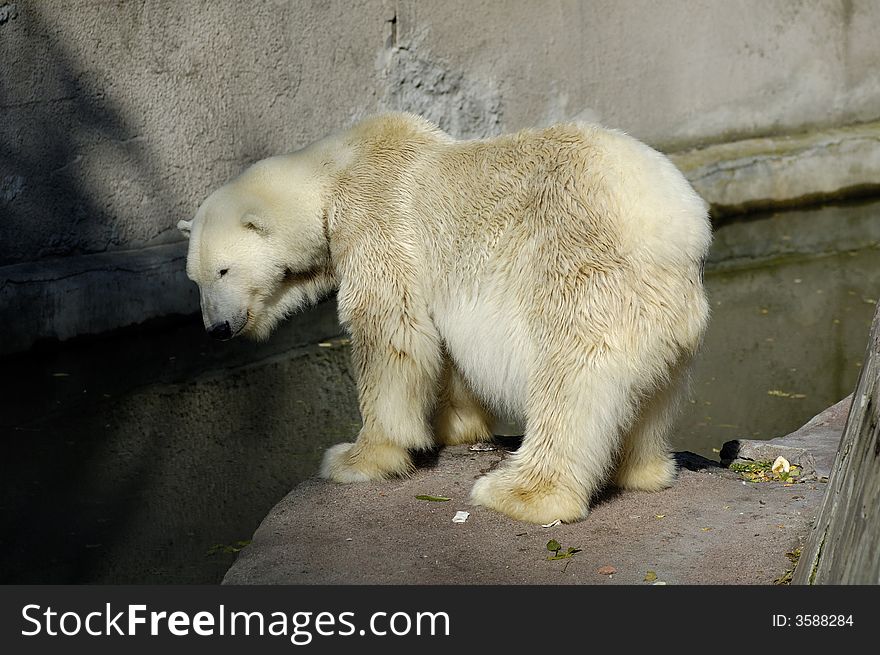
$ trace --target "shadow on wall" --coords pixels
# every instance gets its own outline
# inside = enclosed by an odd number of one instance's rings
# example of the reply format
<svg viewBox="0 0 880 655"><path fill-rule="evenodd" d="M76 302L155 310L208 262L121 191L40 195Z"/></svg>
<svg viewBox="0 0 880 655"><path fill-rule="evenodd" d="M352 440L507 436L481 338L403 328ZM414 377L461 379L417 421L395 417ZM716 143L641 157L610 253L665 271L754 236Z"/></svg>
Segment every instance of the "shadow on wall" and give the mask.
<svg viewBox="0 0 880 655"><path fill-rule="evenodd" d="M108 208L106 187L97 176L123 161L158 190L158 181L143 144L131 137L131 126L112 99L112 88L104 88L91 77L89 66L65 48L64 37L43 20L37 3L21 8L14 4L0 8L0 55L5 67L0 79L0 266L103 251L117 243L117 218ZM34 559L16 560L17 572L2 576L23 579L40 568L50 571L45 582L63 582L83 579L84 571L74 571L53 577L52 554L70 547L82 515L70 510L70 501L87 495L84 481L77 479L88 469L82 464L102 451L99 438L83 443L69 427L53 435L37 428L21 429L6 425L4 442L22 450L24 466L9 477L19 478L25 498L32 500L19 505L20 498L8 490L0 502L14 536L4 550L20 549ZM64 526L67 537L42 544L14 528L31 522ZM129 480L138 480L156 464L148 444ZM117 488L114 495L121 499L132 496L131 482ZM52 398L49 375L41 394ZM58 302L48 289L44 302ZM58 311L78 312L79 308L61 306ZM9 283L0 273L0 286ZM122 506L110 513L126 512ZM15 369L7 361L4 370Z"/></svg>
<svg viewBox="0 0 880 655"><path fill-rule="evenodd" d="M140 203L140 211L167 212L170 227L175 206L142 137L136 136L137 129L114 100L112 79L102 79L88 61L80 61L75 53L65 47L65 35L40 16L40 5L28 5L25 11L9 4L4 21L0 15L0 54L5 66L0 85L0 265L38 261L46 258L100 252L122 245L121 222L139 218L119 216L117 194L131 195L130 205ZM153 235L144 235L146 243Z"/></svg>
<svg viewBox="0 0 880 655"><path fill-rule="evenodd" d="M0 6L0 57L5 67L0 79L0 267L94 253L141 244L124 242L120 235L122 220L137 220L139 215L119 216L115 194L130 194L136 207L139 193L141 210L167 213L169 230L173 229L175 203L143 138L136 135L136 127L113 97L113 85L98 78L90 65L65 46L65 36L40 15L52 7L30 4ZM4 426L4 442L20 454L20 467L8 477L19 482L18 491L7 489L0 501L1 514L8 520L9 533L3 539L5 552L16 553L13 569L4 568L2 579L32 582L90 582L113 540L115 526L133 515L164 462L163 435L154 435L150 425L92 425L78 431L80 424L88 425L89 414L66 418L52 425L53 408L47 408L46 421L56 429ZM55 311L76 314L83 308L67 304L73 296L52 294L52 279L65 271L48 261L46 271L35 268L35 275L50 276L41 302L59 304ZM115 460L116 482L96 476L89 463L103 459ZM136 448L120 453L120 439L113 428L139 438ZM52 379L46 370L39 370L45 379L38 394L52 399ZM175 398L165 398L164 413L176 414ZM72 563L59 553L72 549L82 552ZM11 283L0 272L0 287ZM16 366L7 361L3 368L11 372Z"/></svg>
<svg viewBox="0 0 880 655"><path fill-rule="evenodd" d="M357 414L350 387L335 384L343 357L330 372L321 367L304 379L302 363L242 380L197 383L189 375L171 376L175 385L127 395L112 385L115 377L139 378L137 358L168 365L183 359L185 343L173 339L173 349L162 351L151 338L127 340L114 351L111 335L56 347L49 345L0 360L0 368L20 389L24 383L35 403L20 412L14 391L0 402L0 432L16 470L0 478L0 512L9 527L0 537L0 550L7 554L0 570L4 582L218 582L230 561L203 564L208 546L247 538L269 507L299 479L295 463L302 459L306 473L312 475L325 442L298 438L325 433L343 406L345 434L332 434L332 442L351 439ZM119 56L98 63L59 25L88 4L76 3L57 21L54 7L21 2L16 12L0 13L0 169L0 268L0 324L28 325L20 316L38 304L48 316L111 313L124 303L149 308L144 296L132 290L141 272L130 263L150 245L180 241L176 224L183 194L198 193L213 180L263 154L274 132L262 128L263 117L239 110L226 122L212 120L212 108L188 120L226 139L212 150L200 141L202 132L184 132L171 143L221 153L229 159L211 159L207 175L186 179L175 194L179 171L161 159L175 148L158 143L162 133L145 140L146 125L162 123L175 130L174 106L182 91L199 92L182 71L171 70L176 86L153 70L140 71L151 80L138 105L112 68L133 65ZM129 53L143 45L150 19L124 3L105 12L130 12L124 23L104 24L104 12L84 10L81 22L90 26L90 45L122 38L109 29L139 29L138 40L122 40ZM213 349L197 319L183 326L193 330L191 358L198 360ZM322 323L320 334L313 334L313 313L294 332L314 341L334 332ZM167 287L150 289L153 294L174 295L190 282L169 277ZM231 35L239 25L223 13L222 26ZM226 82L251 70L223 71ZM215 364L219 370L230 357L225 351ZM92 277L85 283L78 276L84 269ZM270 350L253 350L254 360ZM164 110L168 120L152 120ZM197 10L188 19L203 19ZM204 51L217 50L212 40Z"/></svg>

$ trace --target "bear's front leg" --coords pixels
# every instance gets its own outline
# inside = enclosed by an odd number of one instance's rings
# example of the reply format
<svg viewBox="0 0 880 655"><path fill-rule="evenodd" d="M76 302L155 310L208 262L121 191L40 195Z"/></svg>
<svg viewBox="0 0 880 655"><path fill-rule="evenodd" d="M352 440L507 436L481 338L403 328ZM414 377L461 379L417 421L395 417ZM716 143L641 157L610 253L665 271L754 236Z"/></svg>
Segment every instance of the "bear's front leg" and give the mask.
<svg viewBox="0 0 880 655"><path fill-rule="evenodd" d="M385 303L374 303L359 311L350 313L357 319L349 321L352 338L352 355L356 373L363 426L355 442L339 444L330 448L325 454L321 469L322 477L344 483L383 479L412 473L412 463L409 451L433 447L433 436L429 420L436 398L442 358L439 335L426 316L412 313L413 303L401 303L382 313L375 312Z"/></svg>

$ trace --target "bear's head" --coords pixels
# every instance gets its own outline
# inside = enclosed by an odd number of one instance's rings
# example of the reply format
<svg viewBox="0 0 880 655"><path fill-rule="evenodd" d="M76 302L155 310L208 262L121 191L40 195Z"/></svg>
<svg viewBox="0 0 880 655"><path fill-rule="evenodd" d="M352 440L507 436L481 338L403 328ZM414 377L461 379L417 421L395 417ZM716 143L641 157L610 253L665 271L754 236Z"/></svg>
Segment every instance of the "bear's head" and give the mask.
<svg viewBox="0 0 880 655"><path fill-rule="evenodd" d="M289 156L269 159L257 163L231 182L212 193L202 204L192 220L180 221L177 226L190 240L187 258L187 276L199 285L204 327L212 337L224 340L240 335L261 339L266 338L281 319L305 305L316 302L335 285L326 233L326 205L323 186L318 171Z"/></svg>

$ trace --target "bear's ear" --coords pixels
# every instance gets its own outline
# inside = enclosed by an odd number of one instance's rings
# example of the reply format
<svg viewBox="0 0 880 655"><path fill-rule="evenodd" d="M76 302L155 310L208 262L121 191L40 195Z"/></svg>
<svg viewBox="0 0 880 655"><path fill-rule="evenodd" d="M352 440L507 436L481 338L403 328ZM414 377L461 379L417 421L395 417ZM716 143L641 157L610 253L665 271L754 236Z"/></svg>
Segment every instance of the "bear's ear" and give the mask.
<svg viewBox="0 0 880 655"><path fill-rule="evenodd" d="M263 235L267 235L269 231L267 223L260 217L254 214L249 213L242 217L241 222L244 227L257 233Z"/></svg>
<svg viewBox="0 0 880 655"><path fill-rule="evenodd" d="M180 231L186 238L190 238L192 224L192 220L181 220L177 223L177 227Z"/></svg>

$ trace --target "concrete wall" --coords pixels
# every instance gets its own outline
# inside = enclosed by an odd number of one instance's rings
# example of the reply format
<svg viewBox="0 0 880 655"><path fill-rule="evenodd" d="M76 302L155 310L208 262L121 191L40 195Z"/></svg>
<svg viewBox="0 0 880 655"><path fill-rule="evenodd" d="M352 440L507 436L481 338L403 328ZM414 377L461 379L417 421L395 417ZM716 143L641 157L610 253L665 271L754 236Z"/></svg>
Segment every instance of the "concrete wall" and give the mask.
<svg viewBox="0 0 880 655"><path fill-rule="evenodd" d="M66 338L173 312L197 311L197 297L182 273L182 246L174 226L178 219L191 216L206 194L257 158L294 149L376 110L395 108L423 113L457 136L471 137L574 118L597 119L668 150L744 138L858 123L880 118L880 3L868 0L694 2L471 0L432 2L378 0L218 2L128 1L0 2L0 312L0 353L23 349L40 337ZM146 280L131 297L120 272Z"/></svg>

